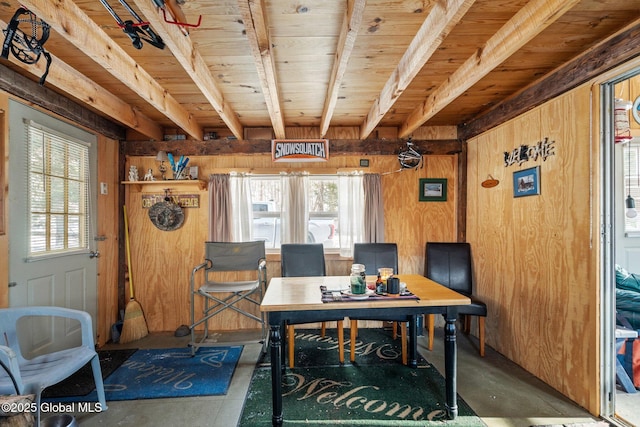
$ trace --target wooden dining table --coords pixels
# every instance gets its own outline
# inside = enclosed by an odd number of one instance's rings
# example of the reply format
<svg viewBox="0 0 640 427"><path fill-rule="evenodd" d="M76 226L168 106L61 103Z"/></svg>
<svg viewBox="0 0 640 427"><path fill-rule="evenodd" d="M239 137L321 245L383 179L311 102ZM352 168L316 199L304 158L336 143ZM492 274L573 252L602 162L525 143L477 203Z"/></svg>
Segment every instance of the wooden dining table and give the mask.
<svg viewBox="0 0 640 427"><path fill-rule="evenodd" d="M456 381L457 352L456 337L456 322L458 315L458 306L471 304L469 298L419 274L398 275L401 282L406 282L407 290L417 298L402 297L354 299L349 297L349 276L291 277L275 277L270 280L259 309L268 315L272 382L272 426L281 426L283 422L282 387L282 374L285 369L283 351L284 324L289 323L296 324L318 322L331 310L331 315L375 318L377 314L384 318L391 313L406 315L409 320L409 367L417 368L417 338L416 317L423 314L443 314L445 321L444 351L445 363L445 407L449 418L453 419L458 415ZM336 291L336 300L325 298L323 303L322 285L327 292Z"/></svg>

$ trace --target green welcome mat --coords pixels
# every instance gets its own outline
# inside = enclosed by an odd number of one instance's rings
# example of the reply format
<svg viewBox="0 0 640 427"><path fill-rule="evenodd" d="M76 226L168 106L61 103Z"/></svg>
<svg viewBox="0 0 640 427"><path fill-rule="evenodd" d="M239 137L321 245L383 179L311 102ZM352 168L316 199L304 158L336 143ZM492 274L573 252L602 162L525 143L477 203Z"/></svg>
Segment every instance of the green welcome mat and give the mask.
<svg viewBox="0 0 640 427"><path fill-rule="evenodd" d="M486 426L463 400L458 398L459 416L453 421L447 420L445 406L445 388L444 379L433 366L414 369L397 365L364 366L348 365L340 367L313 367L288 369L283 376L283 407L284 425L303 424L307 426L331 424L335 425L366 426L378 425L391 426L435 425L458 426ZM271 389L271 373L269 368L261 367L254 372L239 425L243 427L264 426L271 425L272 408Z"/></svg>
<svg viewBox="0 0 640 427"><path fill-rule="evenodd" d="M344 426L426 426L431 425L454 426L486 426L463 400L458 398L459 416L454 421L447 420L445 406L445 379L424 357L419 357L419 367L414 369L401 365L400 339L393 340L390 331L379 328L360 328L356 347L356 363L350 364L349 356L348 328L345 332L345 366L338 363L337 339L334 330L327 330L326 337L321 337L319 330L296 330L295 348L296 360L294 369L287 369L283 376L283 407L284 425L322 426L330 424ZM271 425L272 410L271 387L271 373L268 355L257 366L250 384L239 426L246 427Z"/></svg>
<svg viewBox="0 0 640 427"><path fill-rule="evenodd" d="M295 329L295 350L294 354L296 367L326 366L339 366L339 357L337 331L333 329L327 329L324 338L317 329ZM355 346L355 364L359 365L380 364L400 364L402 359L400 335L393 341L391 329L375 328L359 328ZM346 364L350 364L350 331L347 327L344 331L344 354ZM270 355L268 351L259 362L259 366L269 366L270 360ZM427 366L430 364L418 353L418 366Z"/></svg>

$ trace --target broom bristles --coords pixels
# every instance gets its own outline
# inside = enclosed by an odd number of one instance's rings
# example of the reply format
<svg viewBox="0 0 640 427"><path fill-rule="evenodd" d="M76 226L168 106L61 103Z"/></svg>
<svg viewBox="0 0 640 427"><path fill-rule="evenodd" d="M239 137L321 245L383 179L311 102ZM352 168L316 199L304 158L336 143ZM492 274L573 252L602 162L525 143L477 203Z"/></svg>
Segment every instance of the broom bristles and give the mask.
<svg viewBox="0 0 640 427"><path fill-rule="evenodd" d="M148 329L141 305L132 298L127 304L125 308L125 312L122 330L119 341L121 343L126 343L140 339L148 335Z"/></svg>

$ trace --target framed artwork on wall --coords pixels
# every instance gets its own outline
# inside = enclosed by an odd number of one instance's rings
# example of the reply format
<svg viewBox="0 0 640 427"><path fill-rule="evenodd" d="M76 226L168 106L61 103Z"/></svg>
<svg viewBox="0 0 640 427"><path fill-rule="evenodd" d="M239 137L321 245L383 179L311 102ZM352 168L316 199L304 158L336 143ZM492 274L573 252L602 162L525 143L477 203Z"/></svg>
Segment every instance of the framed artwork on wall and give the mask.
<svg viewBox="0 0 640 427"><path fill-rule="evenodd" d="M447 201L447 179L435 178L424 178L419 180L419 201Z"/></svg>
<svg viewBox="0 0 640 427"><path fill-rule="evenodd" d="M521 197L535 195L540 195L540 179L539 174L540 166L534 167L514 172L513 175L513 197Z"/></svg>

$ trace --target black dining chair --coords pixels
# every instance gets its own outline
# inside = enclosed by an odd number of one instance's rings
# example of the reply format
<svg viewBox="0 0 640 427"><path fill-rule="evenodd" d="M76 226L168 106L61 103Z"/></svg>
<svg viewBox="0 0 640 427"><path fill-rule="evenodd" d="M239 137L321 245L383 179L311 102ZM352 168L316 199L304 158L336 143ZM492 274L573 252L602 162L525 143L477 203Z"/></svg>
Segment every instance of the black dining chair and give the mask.
<svg viewBox="0 0 640 427"><path fill-rule="evenodd" d="M354 243L353 259L355 264L363 264L365 267L365 273L369 276L377 276L378 272L378 268L389 267L393 269L393 274L398 274L398 252L396 243ZM357 336L358 320L370 320L389 321L393 323L393 339L397 338L397 324L400 323L401 334L402 362L406 365L408 360L407 353L407 322L411 319L407 316L390 315L382 316L378 315L374 318L368 318L356 317L350 318L351 329L350 334L350 360L355 362L355 339Z"/></svg>
<svg viewBox="0 0 640 427"><path fill-rule="evenodd" d="M479 350L481 357L485 356L485 319L487 315L487 306L472 295L472 281L471 248L469 243L459 242L448 243L444 242L426 242L425 275L426 277L440 284L450 288L470 298L472 304L460 306L458 312L464 319L464 326L463 331L468 334L470 330L470 316L478 316L478 326ZM425 320L425 325L428 330L428 347L430 351L433 346L435 314L428 314Z"/></svg>
<svg viewBox="0 0 640 427"><path fill-rule="evenodd" d="M281 244L281 273L282 277L325 276L326 270L323 244L309 243L307 244ZM343 325L344 317L332 316L330 309L321 317L314 321L322 321L321 334L324 338L326 327L326 321L337 321L337 330L339 345L339 359L340 363L344 363L344 329ZM295 330L293 324L287 324L287 338L289 367L294 368L294 342Z"/></svg>

